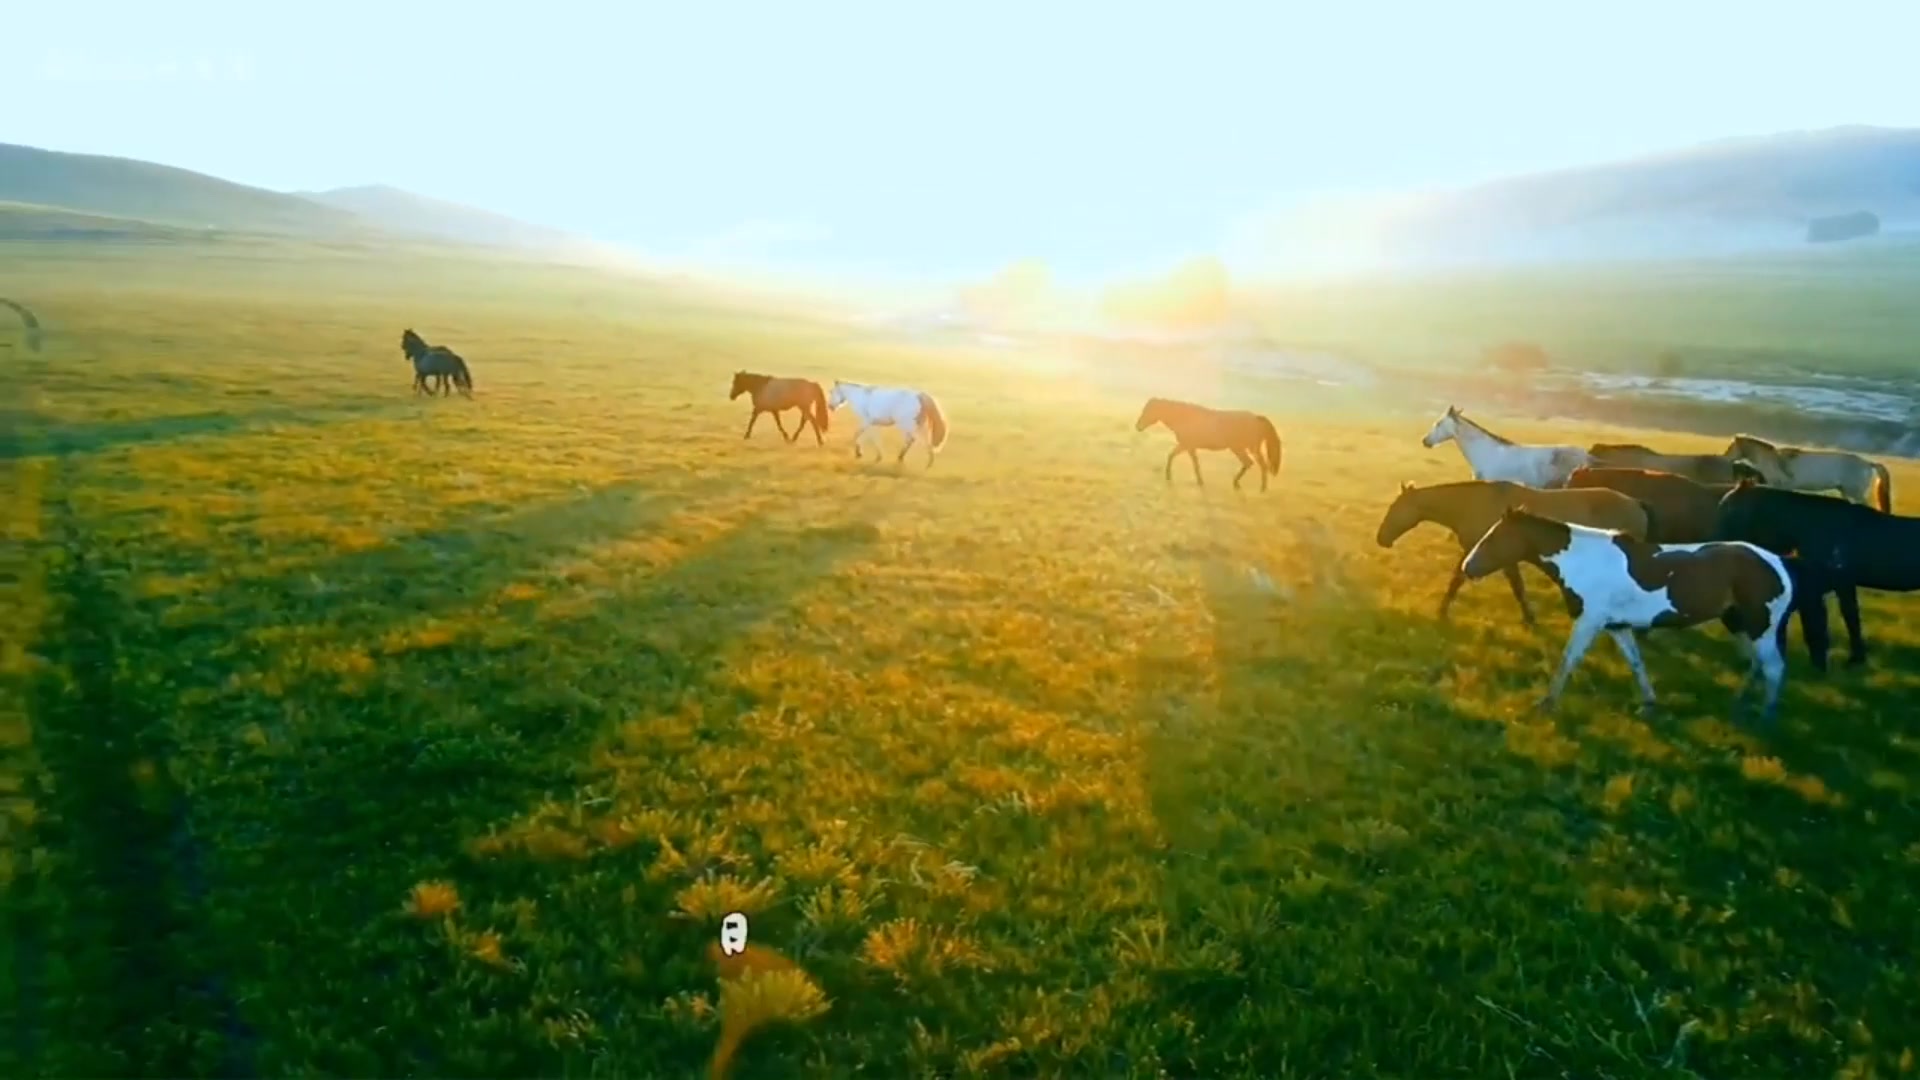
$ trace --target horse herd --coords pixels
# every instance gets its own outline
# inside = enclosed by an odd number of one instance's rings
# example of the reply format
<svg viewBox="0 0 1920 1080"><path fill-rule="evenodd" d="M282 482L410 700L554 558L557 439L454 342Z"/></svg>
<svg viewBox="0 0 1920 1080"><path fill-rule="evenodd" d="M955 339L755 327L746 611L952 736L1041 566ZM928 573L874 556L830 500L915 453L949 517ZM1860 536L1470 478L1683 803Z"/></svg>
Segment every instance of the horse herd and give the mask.
<svg viewBox="0 0 1920 1080"><path fill-rule="evenodd" d="M1737 435L1721 454L1665 454L1637 444L1533 445L1512 442L1449 406L1421 441L1429 449L1454 441L1474 479L1426 486L1403 485L1380 524L1375 540L1384 548L1421 523L1434 522L1452 533L1463 552L1439 605L1443 622L1463 582L1502 574L1528 626L1536 625L1519 567L1530 563L1555 582L1573 618L1572 632L1540 707L1554 708L1570 675L1601 632L1613 637L1637 679L1643 712L1656 706L1635 631L1721 622L1750 661L1735 706L1760 682L1762 718L1775 717L1784 678L1786 623L1795 611L1815 669L1825 671L1829 639L1825 596L1836 595L1849 638L1849 665L1865 662L1856 590L1920 590L1920 519L1892 514L1891 478L1883 465L1851 453L1783 447L1750 435ZM895 459L900 464L924 433L929 467L950 433L940 402L923 390L835 381L829 390L813 380L737 371L728 398L750 397L745 439L765 413L790 445L811 427L821 446L833 412L845 406L855 415L854 456L881 427L897 427L905 440ZM1283 443L1267 417L1156 397L1148 400L1134 424L1137 432L1162 424L1176 437L1162 474L1171 483L1173 462L1185 453L1201 486L1198 450L1232 452L1241 464L1232 486L1257 467L1261 491L1280 470ZM452 381L471 395L472 380L463 359L407 330L401 347L415 368L415 392L433 393L426 380ZM780 416L797 409L799 424L789 433Z"/></svg>
<svg viewBox="0 0 1920 1080"><path fill-rule="evenodd" d="M1421 522L1432 521L1452 531L1464 554L1441 602L1442 620L1462 582L1503 573L1529 626L1534 622L1518 567L1523 561L1539 568L1560 588L1574 622L1565 652L1541 705L1551 709L1575 666L1602 630L1614 638L1634 673L1645 710L1656 700L1633 631L1698 625L1717 618L1742 646L1751 663L1736 708L1757 676L1764 681L1762 716L1774 717L1785 672L1784 648L1787 617L1796 610L1815 669L1825 671L1828 640L1825 596L1835 593L1849 634L1849 664L1865 662L1856 590L1920 590L1920 520L1892 514L1891 478L1884 466L1854 454L1783 447L1750 435L1736 435L1721 454L1665 454L1637 444L1533 445L1513 443L1449 406L1421 441L1429 449L1453 440L1476 479L1419 488L1407 483L1387 511L1375 539L1385 548Z"/></svg>

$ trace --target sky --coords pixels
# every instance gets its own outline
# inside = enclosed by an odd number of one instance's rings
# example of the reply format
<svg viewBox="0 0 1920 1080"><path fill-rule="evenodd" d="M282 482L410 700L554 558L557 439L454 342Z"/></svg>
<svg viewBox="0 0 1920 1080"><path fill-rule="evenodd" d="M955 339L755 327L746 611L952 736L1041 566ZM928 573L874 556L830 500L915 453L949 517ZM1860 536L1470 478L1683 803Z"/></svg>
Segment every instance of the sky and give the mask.
<svg viewBox="0 0 1920 1080"><path fill-rule="evenodd" d="M1020 2L566 3L329 2L19 3L6 13L9 61L0 67L0 141L151 160L284 191L380 182L570 230L703 267L925 280L979 277L1017 258L1042 257L1067 282L1153 274L1197 254L1247 258L1244 240L1264 218L1325 197L1454 186L1513 173L1601 161L1731 136L1848 124L1920 126L1909 52L1920 35L1920 5L1905 0L1748 3L1624 0L1579 6L1486 0L1290 2Z"/></svg>

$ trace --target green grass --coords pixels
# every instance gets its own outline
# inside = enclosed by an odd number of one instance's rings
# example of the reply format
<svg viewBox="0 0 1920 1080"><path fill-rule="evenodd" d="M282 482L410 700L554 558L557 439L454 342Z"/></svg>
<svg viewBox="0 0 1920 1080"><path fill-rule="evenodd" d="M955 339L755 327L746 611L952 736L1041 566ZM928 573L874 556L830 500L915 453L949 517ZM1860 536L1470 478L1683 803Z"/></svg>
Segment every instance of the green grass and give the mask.
<svg viewBox="0 0 1920 1080"><path fill-rule="evenodd" d="M773 1018L738 1050L741 1076L1897 1076L1918 1048L1915 920L1920 608L1904 597L1867 598L1875 666L1814 680L1797 653L1776 735L1729 725L1735 650L1716 630L1655 636L1646 653L1668 717L1630 719L1631 677L1608 647L1595 648L1553 721L1527 713L1563 641L1565 619L1531 575L1546 629L1528 634L1499 582L1468 586L1447 629L1431 618L1454 551L1426 531L1385 552L1371 537L1399 481L1463 477L1456 454L1418 448L1426 416L1331 410L1293 388L1231 384L1283 427L1288 462L1270 494L1235 496L1216 457L1207 492L1160 483L1165 437L1130 430L1140 393L1072 374L1024 376L974 356L909 352L794 317L762 317L583 272L261 246L243 257L50 248L0 253L0 293L31 302L50 328L46 353L6 351L4 704L7 1075L696 1075L708 1067L726 1006L736 1026ZM739 438L746 410L722 391L735 367L923 385L942 397L956 433L932 470L854 463L841 416L826 449ZM475 399L414 400L394 339L409 324L470 358ZM721 984L706 954L721 913L752 911L754 938L805 973ZM1629 435L1511 423L1514 437ZM1225 381L1188 371L1192 395L1225 395ZM1276 596L1248 588L1248 566L1272 575Z"/></svg>
<svg viewBox="0 0 1920 1080"><path fill-rule="evenodd" d="M1451 277L1268 290L1258 318L1277 338L1391 367L1429 369L1479 363L1484 348L1511 340L1538 342L1562 365L1591 370L1656 371L1663 356L1672 356L1689 376L1748 378L1817 372L1911 379L1917 374L1913 343L1920 339L1920 312L1910 300L1920 288L1920 243L1892 240L1865 245L1822 248L1770 256L1657 264L1470 274Z"/></svg>

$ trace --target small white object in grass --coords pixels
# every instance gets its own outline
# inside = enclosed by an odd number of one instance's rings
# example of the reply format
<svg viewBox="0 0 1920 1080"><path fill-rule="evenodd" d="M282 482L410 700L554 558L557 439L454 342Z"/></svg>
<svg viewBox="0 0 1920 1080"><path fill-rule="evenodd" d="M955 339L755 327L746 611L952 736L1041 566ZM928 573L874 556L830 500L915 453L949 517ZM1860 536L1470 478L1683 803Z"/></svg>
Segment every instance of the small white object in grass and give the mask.
<svg viewBox="0 0 1920 1080"><path fill-rule="evenodd" d="M1248 566L1248 572L1249 578L1255 588L1271 594L1277 592L1274 582L1265 572L1256 567Z"/></svg>
<svg viewBox="0 0 1920 1080"><path fill-rule="evenodd" d="M728 956L738 955L744 951L748 936L748 919L742 912L730 912L722 918L719 940L722 952Z"/></svg>

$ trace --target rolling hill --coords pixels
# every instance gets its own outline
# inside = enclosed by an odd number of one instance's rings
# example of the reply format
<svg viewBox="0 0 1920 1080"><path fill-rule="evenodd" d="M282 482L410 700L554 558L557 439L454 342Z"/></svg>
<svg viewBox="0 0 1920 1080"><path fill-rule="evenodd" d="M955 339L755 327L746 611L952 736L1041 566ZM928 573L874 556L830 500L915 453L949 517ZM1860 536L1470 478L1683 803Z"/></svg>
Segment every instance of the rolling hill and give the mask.
<svg viewBox="0 0 1920 1080"><path fill-rule="evenodd" d="M1361 203L1344 211L1293 214L1267 231L1266 245L1278 253L1310 224L1320 246L1364 250L1372 262L1414 266L1717 256L1802 247L1812 219L1868 211L1880 218L1882 234L1920 229L1920 130L1843 127L1727 140L1633 159L1506 178L1464 188Z"/></svg>
<svg viewBox="0 0 1920 1080"><path fill-rule="evenodd" d="M612 250L582 237L385 186L351 187L311 193L280 192L244 185L184 169L137 160L0 143L0 235L39 239L119 236L152 239L208 230L323 239L364 239L381 236L569 255L609 255Z"/></svg>
<svg viewBox="0 0 1920 1080"><path fill-rule="evenodd" d="M302 198L352 215L386 231L419 235L452 242L482 246L561 251L589 251L601 246L587 238L465 205L427 197L385 185L370 185L297 193Z"/></svg>

